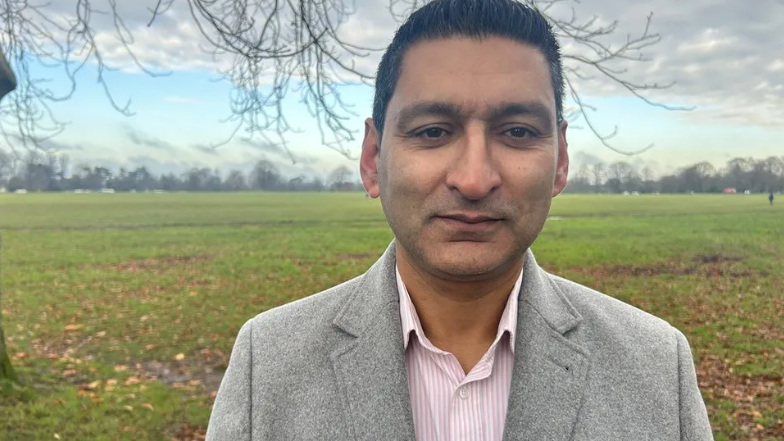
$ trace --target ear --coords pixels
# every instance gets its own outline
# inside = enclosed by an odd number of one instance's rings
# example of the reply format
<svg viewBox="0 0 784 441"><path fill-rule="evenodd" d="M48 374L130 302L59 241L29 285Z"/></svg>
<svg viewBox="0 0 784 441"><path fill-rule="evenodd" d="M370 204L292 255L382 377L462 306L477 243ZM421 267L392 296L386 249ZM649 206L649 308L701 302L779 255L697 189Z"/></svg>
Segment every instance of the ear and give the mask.
<svg viewBox="0 0 784 441"><path fill-rule="evenodd" d="M558 147L556 168L553 191L552 196L554 197L560 194L566 186L568 181L569 160L568 151L568 145L566 139L566 130L568 125L567 121L562 121L558 127Z"/></svg>
<svg viewBox="0 0 784 441"><path fill-rule="evenodd" d="M370 197L375 198L379 197L378 163L380 151L380 140L374 122L370 117L365 120L365 130L360 161L360 172L363 184Z"/></svg>

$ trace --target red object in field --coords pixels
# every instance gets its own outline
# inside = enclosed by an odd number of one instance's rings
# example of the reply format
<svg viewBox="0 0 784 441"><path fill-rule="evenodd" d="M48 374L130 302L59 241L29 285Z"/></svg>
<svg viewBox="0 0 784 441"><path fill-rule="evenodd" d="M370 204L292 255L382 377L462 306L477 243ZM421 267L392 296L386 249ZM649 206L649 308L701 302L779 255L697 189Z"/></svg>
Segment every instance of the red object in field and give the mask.
<svg viewBox="0 0 784 441"><path fill-rule="evenodd" d="M733 194L737 193L736 189L734 188L728 187L730 188L726 188L722 191L726 194Z"/></svg>

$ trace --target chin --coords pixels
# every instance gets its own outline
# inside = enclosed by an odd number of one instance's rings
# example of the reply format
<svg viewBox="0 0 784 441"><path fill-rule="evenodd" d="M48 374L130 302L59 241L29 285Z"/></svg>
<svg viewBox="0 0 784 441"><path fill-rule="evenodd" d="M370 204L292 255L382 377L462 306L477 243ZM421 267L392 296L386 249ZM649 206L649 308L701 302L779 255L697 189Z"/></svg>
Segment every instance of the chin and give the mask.
<svg viewBox="0 0 784 441"><path fill-rule="evenodd" d="M481 244L466 242L440 244L438 249L425 253L426 263L437 273L457 278L480 278L495 275L511 259L509 255L510 250L501 250L496 244L486 243Z"/></svg>

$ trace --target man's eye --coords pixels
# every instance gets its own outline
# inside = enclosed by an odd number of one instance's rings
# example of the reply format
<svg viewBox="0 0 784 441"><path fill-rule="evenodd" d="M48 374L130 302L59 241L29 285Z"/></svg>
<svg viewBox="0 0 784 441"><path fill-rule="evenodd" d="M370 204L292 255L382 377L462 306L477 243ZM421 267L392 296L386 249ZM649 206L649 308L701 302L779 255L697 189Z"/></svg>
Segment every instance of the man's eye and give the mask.
<svg viewBox="0 0 784 441"><path fill-rule="evenodd" d="M531 137L535 136L535 133L529 129L522 127L516 127L506 131L510 136L514 138L520 138Z"/></svg>
<svg viewBox="0 0 784 441"><path fill-rule="evenodd" d="M429 128L417 133L418 137L433 139L439 138L446 134L446 132L444 129L433 127L434 128Z"/></svg>

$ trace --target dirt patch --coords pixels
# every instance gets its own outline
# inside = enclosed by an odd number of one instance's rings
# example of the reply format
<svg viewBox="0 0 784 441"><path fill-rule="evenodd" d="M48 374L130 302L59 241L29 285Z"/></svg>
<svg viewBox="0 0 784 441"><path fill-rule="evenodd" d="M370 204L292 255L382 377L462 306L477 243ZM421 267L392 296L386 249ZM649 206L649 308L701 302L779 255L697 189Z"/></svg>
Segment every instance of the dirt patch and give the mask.
<svg viewBox="0 0 784 441"><path fill-rule="evenodd" d="M192 426L186 423L181 423L172 430L173 434L173 441L202 441L206 439L206 428L202 427Z"/></svg>
<svg viewBox="0 0 784 441"><path fill-rule="evenodd" d="M625 264L607 265L577 268L578 273L607 277L640 277L664 275L697 275L711 277L723 277L740 278L753 276L758 277L769 277L767 272L757 272L746 269L733 268L730 264L742 261L741 257L718 255L698 255L688 261L676 260L645 265L629 265Z"/></svg>
<svg viewBox="0 0 784 441"><path fill-rule="evenodd" d="M202 365L190 362L173 362L145 361L136 363L135 364L136 369L142 378L149 381L158 381L176 387L201 389L211 395L218 390L223 376L223 370L214 366Z"/></svg>
<svg viewBox="0 0 784 441"><path fill-rule="evenodd" d="M208 260L209 257L205 255L183 255L179 256L166 256L160 257L127 261L118 264L110 265L114 271L134 273L144 271L162 272L178 266L187 265Z"/></svg>
<svg viewBox="0 0 784 441"><path fill-rule="evenodd" d="M700 359L697 369L697 375L700 388L706 400L728 400L733 402L737 410L732 414L738 425L747 435L749 440L780 439L784 436L784 422L780 419L766 425L761 424L763 414L772 415L780 415L784 408L784 404L777 399L784 393L784 379L781 375L773 376L755 376L744 374L735 374L728 360L724 360L712 354L703 354Z"/></svg>
<svg viewBox="0 0 784 441"><path fill-rule="evenodd" d="M719 254L712 254L710 255L696 255L693 259L694 262L705 264L712 264L728 262L738 262L744 260L740 257L734 256L730 256Z"/></svg>
<svg viewBox="0 0 784 441"><path fill-rule="evenodd" d="M185 388L202 391L213 397L218 389L228 363L229 355L217 349L203 349L192 356L184 357L181 361L171 360L164 361L150 360L143 360L130 363L135 369L139 377L149 381L158 381L176 388Z"/></svg>

